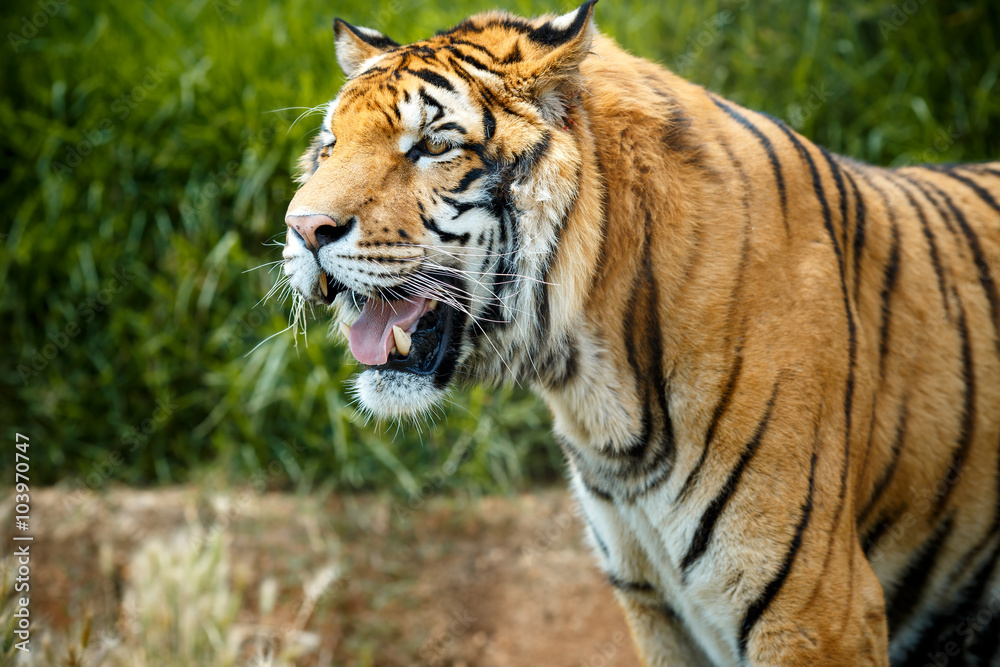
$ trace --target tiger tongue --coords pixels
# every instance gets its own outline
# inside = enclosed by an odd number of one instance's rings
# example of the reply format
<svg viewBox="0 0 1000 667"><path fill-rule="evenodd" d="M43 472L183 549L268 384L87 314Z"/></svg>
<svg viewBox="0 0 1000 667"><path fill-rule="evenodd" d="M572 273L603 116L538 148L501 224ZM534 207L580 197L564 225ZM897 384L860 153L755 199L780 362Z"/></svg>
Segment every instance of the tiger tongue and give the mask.
<svg viewBox="0 0 1000 667"><path fill-rule="evenodd" d="M395 324L406 332L424 310L425 299L419 298L408 300L386 301L374 297L367 300L360 315L351 327L349 343L351 352L360 363L370 366L378 366L386 363L393 344L392 328Z"/></svg>

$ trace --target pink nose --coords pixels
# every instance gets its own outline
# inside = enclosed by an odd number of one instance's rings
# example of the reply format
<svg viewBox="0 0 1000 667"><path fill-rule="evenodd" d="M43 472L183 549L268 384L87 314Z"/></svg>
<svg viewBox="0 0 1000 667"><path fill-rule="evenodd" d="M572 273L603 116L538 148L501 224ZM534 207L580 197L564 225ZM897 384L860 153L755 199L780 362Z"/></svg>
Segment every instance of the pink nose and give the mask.
<svg viewBox="0 0 1000 667"><path fill-rule="evenodd" d="M285 221L287 226L295 230L312 250L318 250L325 245L342 237L347 232L347 227L338 227L335 219L323 214L308 214L304 215L286 215Z"/></svg>

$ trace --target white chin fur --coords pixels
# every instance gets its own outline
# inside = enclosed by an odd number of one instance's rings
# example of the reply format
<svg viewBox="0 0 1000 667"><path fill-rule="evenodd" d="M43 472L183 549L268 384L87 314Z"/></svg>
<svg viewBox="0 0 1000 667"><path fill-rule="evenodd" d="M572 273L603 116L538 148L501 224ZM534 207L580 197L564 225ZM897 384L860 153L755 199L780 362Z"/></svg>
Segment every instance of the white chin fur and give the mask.
<svg viewBox="0 0 1000 667"><path fill-rule="evenodd" d="M430 411L445 398L445 392L436 388L431 377L414 375L406 372L368 369L359 374L354 381L354 388L362 410L380 419L393 419L417 417Z"/></svg>

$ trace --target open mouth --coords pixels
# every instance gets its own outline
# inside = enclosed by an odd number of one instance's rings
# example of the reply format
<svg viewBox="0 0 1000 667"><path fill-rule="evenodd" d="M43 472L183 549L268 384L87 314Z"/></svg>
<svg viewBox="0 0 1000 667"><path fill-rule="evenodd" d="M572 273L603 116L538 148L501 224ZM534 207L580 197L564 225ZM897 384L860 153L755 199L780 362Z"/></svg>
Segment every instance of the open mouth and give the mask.
<svg viewBox="0 0 1000 667"><path fill-rule="evenodd" d="M446 366L453 366L457 345L458 311L445 303L419 296L404 297L397 300L388 300L373 296L365 300L360 314L353 324L341 323L341 330L350 343L351 352L358 361L370 369L381 370L395 370L421 375L435 374Z"/></svg>

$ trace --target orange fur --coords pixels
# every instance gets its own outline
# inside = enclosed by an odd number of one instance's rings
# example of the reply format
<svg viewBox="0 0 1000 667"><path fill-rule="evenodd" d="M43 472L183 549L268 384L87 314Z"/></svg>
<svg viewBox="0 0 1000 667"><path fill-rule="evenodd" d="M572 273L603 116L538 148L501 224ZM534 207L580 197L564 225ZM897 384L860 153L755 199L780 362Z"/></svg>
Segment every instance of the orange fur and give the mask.
<svg viewBox="0 0 1000 667"><path fill-rule="evenodd" d="M304 158L305 180L289 209L359 216L364 248L391 257L413 252L400 238L429 239L417 207L473 168L509 169L545 140L546 152L502 191L517 210L524 252L553 250L543 273L547 322L535 321L543 300L521 301L527 309L462 358L470 376L486 381L530 380L552 409L602 566L613 580L646 664L884 665L955 641L965 655L995 655L996 613L986 629L966 635L959 623L988 604L1000 581L994 566L1000 546L1000 322L997 311L1000 258L1000 164L881 169L829 154L770 118L734 105L650 62L631 56L593 28L591 2L576 13L527 21L496 12L471 18L455 29L411 46L377 47L338 26L338 49L352 73L330 122L337 144L326 156L318 145ZM417 67L437 73L468 94L469 108L491 110L497 126L491 137L478 124L465 138L484 147L433 172L416 173L399 152L391 110L405 90L415 96L427 79L399 74ZM531 32L547 26L568 29L550 44Z"/></svg>

